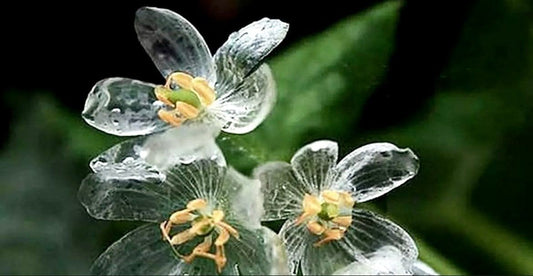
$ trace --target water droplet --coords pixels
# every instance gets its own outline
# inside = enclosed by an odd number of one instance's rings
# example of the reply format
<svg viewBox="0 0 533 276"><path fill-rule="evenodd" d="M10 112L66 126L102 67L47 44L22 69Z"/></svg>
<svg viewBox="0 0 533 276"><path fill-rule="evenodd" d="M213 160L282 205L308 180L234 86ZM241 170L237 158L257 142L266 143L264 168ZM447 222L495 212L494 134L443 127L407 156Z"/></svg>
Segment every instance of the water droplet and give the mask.
<svg viewBox="0 0 533 276"><path fill-rule="evenodd" d="M111 112L117 114L115 113L120 113L121 111L121 109L117 108L113 108L111 111Z"/></svg>

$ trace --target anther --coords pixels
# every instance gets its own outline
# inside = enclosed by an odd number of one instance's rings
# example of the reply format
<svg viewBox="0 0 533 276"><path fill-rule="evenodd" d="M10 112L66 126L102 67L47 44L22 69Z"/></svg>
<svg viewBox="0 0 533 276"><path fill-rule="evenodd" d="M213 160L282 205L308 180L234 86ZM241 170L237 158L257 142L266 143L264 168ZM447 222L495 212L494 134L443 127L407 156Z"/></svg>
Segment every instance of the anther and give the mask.
<svg viewBox="0 0 533 276"><path fill-rule="evenodd" d="M168 111L164 109L160 109L158 112L158 117L159 115L160 119L174 126L179 126L183 123L184 119L178 117L175 111Z"/></svg>
<svg viewBox="0 0 533 276"><path fill-rule="evenodd" d="M309 195L310 194L305 194L303 201L303 214L298 218L297 219L295 223L297 225L301 223L307 218L314 215L318 214L321 210L321 205L319 200L317 197Z"/></svg>
<svg viewBox="0 0 533 276"><path fill-rule="evenodd" d="M334 223L345 228L347 228L351 225L352 221L352 217L350 216L340 216L335 218L331 221Z"/></svg>
<svg viewBox="0 0 533 276"><path fill-rule="evenodd" d="M169 106L174 107L174 103L173 103L168 99L168 95L173 92L168 88L164 86L158 85L160 86L156 86L154 90L157 99L162 102Z"/></svg>
<svg viewBox="0 0 533 276"><path fill-rule="evenodd" d="M192 80L192 90L197 93L197 94L201 101L204 106L208 106L214 102L216 96L214 91L209 85L206 79L199 77L197 77Z"/></svg>
<svg viewBox="0 0 533 276"><path fill-rule="evenodd" d="M173 245L180 245L196 237L196 234L192 231L192 228L191 228L177 234L173 236L170 243Z"/></svg>
<svg viewBox="0 0 533 276"><path fill-rule="evenodd" d="M343 231L339 229L327 229L323 234L325 237L319 241L315 243L314 244L315 247L318 247L324 244L334 240L340 240L344 235L344 231Z"/></svg>
<svg viewBox="0 0 533 276"><path fill-rule="evenodd" d="M172 73L167 79L167 81L165 85L166 87L170 88L171 83L173 82L181 88L189 90L193 89L192 88L192 83L193 77L188 74L181 72L175 72L177 73Z"/></svg>
<svg viewBox="0 0 533 276"><path fill-rule="evenodd" d="M175 107L176 105L176 109L179 113L182 116L186 119L189 119L197 117L199 113L199 110L195 107L191 105L184 102L176 102Z"/></svg>
<svg viewBox="0 0 533 276"><path fill-rule="evenodd" d="M320 223L315 221L311 221L306 225L308 230L312 233L316 235L321 235L326 229L326 227Z"/></svg>
<svg viewBox="0 0 533 276"><path fill-rule="evenodd" d="M189 202L188 202L187 206L186 206L188 210L193 211L200 209L202 209L206 207L207 206L207 202L203 199L196 199Z"/></svg>
<svg viewBox="0 0 533 276"><path fill-rule="evenodd" d="M192 217L189 210L188 209L184 209L186 210L183 210L175 212L170 216L169 221L173 224L182 224L188 222L192 219Z"/></svg>
<svg viewBox="0 0 533 276"><path fill-rule="evenodd" d="M340 194L337 192L329 190L328 190L321 192L322 197L324 200L326 202L334 204L338 204L340 199Z"/></svg>

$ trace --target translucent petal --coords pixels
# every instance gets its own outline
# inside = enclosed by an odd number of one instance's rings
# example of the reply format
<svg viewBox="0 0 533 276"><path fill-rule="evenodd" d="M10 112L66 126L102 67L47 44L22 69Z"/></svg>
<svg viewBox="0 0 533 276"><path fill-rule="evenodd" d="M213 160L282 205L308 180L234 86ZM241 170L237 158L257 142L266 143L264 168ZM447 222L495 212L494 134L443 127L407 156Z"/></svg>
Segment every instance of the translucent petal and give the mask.
<svg viewBox="0 0 533 276"><path fill-rule="evenodd" d="M297 151L291 159L291 164L295 172L297 179L305 185L307 189L313 191L313 195L318 195L320 191L327 189L331 178L331 169L336 165L338 153L338 146L336 142L323 140L308 144Z"/></svg>
<svg viewBox="0 0 533 276"><path fill-rule="evenodd" d="M393 247L403 268L410 266L416 258L418 253L414 242L406 232L395 224L368 211L354 209L353 214L353 221L342 239L330 242L316 248L313 244L321 238L309 232L304 225L295 226L292 220L287 221L280 232L288 251L289 263L292 272L297 271L298 265L301 261L301 269L304 275L329 275L350 265L360 263L368 266L369 259L382 256L384 252L391 252ZM397 268L392 266L387 269Z"/></svg>
<svg viewBox="0 0 533 276"><path fill-rule="evenodd" d="M261 62L284 38L288 30L288 24L278 20L264 18L250 24L238 31L231 34L228 39L216 52L214 58L216 66L217 83L215 87L219 97L238 88L243 80L245 78L258 68Z"/></svg>
<svg viewBox="0 0 533 276"><path fill-rule="evenodd" d="M415 261L411 269L413 275L439 275L435 270L421 260L416 260L418 261Z"/></svg>
<svg viewBox="0 0 533 276"><path fill-rule="evenodd" d="M302 203L305 193L310 193L302 183L298 182L290 165L284 162L270 162L257 167L254 171L254 177L258 179L261 183L261 189L265 200L263 201L265 213L263 217L264 221L284 219L298 216L302 211Z"/></svg>
<svg viewBox="0 0 533 276"><path fill-rule="evenodd" d="M159 228L156 224L147 224L136 229L130 232L113 244L103 253L98 258L91 267L91 273L97 275L160 275L179 274L182 261L177 259L173 256L168 243L163 240Z"/></svg>
<svg viewBox="0 0 533 276"><path fill-rule="evenodd" d="M109 78L100 81L93 87L86 100L82 116L88 124L100 130L114 135L123 136L131 136L147 134L169 128L168 124L159 119L157 112L161 107L154 94L154 85L131 79L125 78Z"/></svg>
<svg viewBox="0 0 533 276"><path fill-rule="evenodd" d="M334 189L346 190L352 193L356 202L364 202L380 196L399 186L416 175L419 167L419 163L418 159L410 149L399 149L395 145L388 143L373 143L359 148L355 150L341 160L335 168L337 175L334 182Z"/></svg>
<svg viewBox="0 0 533 276"><path fill-rule="evenodd" d="M257 127L266 117L271 110L276 100L276 90L275 83L270 69L267 64L262 64L259 68L246 78L241 83L217 98L215 102L208 108L209 112L214 115L220 123L223 130L230 133L243 134L251 131Z"/></svg>
<svg viewBox="0 0 533 276"><path fill-rule="evenodd" d="M200 194L205 195L208 191L197 191L198 188L213 188L209 185L221 182L211 177L223 177L222 171L226 166L221 152L214 142L213 138L205 126L184 126L179 128L146 137L135 138L119 144L106 151L91 162L91 166L95 173L90 175L83 181L79 191L79 199L92 216L100 219L125 220L161 221L167 218L170 213L184 207L187 202L198 197L192 197ZM203 183L191 183L186 180L194 180L190 175L188 179L176 181L174 176L181 174L188 175L193 174L196 180L200 181L205 180L207 184ZM180 186L182 181L188 184ZM196 170L191 173L191 166ZM185 143L182 148L179 143ZM214 170L216 175L210 175ZM190 193L191 188L195 193Z"/></svg>
<svg viewBox="0 0 533 276"><path fill-rule="evenodd" d="M370 254L369 254L364 258L362 258L334 272L333 275L407 275L411 274L410 270L406 268L402 262L401 254L397 248L390 246L385 246Z"/></svg>
<svg viewBox="0 0 533 276"><path fill-rule="evenodd" d="M161 73L165 78L175 71L185 72L195 77L201 77L206 78L213 86L215 81L214 64L209 50L203 38L190 22L178 14L166 9L155 8L151 7L144 7L137 10L135 21L135 29L140 42L155 64Z"/></svg>
<svg viewBox="0 0 533 276"><path fill-rule="evenodd" d="M264 213L263 204L263 196L261 192L261 185L259 181L255 179L251 179L241 174L233 168L229 168L226 174L224 185L224 189L228 190L229 199L231 206L232 216L238 218L251 227L260 227L261 219Z"/></svg>

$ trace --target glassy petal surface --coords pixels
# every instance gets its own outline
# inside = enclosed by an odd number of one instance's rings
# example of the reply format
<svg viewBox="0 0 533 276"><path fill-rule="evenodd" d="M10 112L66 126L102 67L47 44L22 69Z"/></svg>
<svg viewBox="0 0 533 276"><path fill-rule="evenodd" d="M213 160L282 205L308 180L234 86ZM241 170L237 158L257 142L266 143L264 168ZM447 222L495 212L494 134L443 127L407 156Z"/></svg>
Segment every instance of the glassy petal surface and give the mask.
<svg viewBox="0 0 533 276"><path fill-rule="evenodd" d="M270 162L257 167L254 171L254 175L261 183L261 188L264 198L263 203L265 212L263 218L264 221L284 219L298 216L302 211L302 201L306 193L310 193L303 184L297 181L290 165L284 162Z"/></svg>
<svg viewBox="0 0 533 276"><path fill-rule="evenodd" d="M160 275L179 274L179 268L182 262L174 257L168 243L161 238L161 233L157 224L147 224L136 229L130 232L109 247L105 252L100 255L91 268L91 273L97 275Z"/></svg>
<svg viewBox="0 0 533 276"><path fill-rule="evenodd" d="M331 169L336 165L338 153L338 146L336 142L325 140L320 140L306 145L298 150L291 159L291 164L294 170L297 179L307 187L307 189L313 191L313 195L318 195L320 191L327 189L331 178Z"/></svg>
<svg viewBox="0 0 533 276"><path fill-rule="evenodd" d="M341 190L346 190L351 192L356 202L364 202L380 196L399 186L416 175L419 167L419 163L418 159L410 149L399 149L395 145L388 143L373 143L359 148L350 153L339 162L335 168L337 174L334 183L335 188Z"/></svg>
<svg viewBox="0 0 533 276"><path fill-rule="evenodd" d="M246 223L246 225L253 227L260 227L261 220L264 212L263 205L263 196L261 192L261 183L256 179L251 179L243 175L234 169L229 167L225 177L224 188L227 190L229 203L231 206L231 216L237 218Z"/></svg>
<svg viewBox="0 0 533 276"><path fill-rule="evenodd" d="M401 254L397 248L390 246L385 246L374 252L334 272L333 275L409 275L412 273L407 269L405 268L401 258Z"/></svg>
<svg viewBox="0 0 533 276"><path fill-rule="evenodd" d="M156 66L166 79L172 72L185 72L195 77L202 77L208 79L213 86L215 80L214 67L211 54L203 38L190 22L178 14L170 10L151 7L144 7L137 10L135 21L135 29L140 42L153 61Z"/></svg>
<svg viewBox="0 0 533 276"><path fill-rule="evenodd" d="M250 24L238 31L231 34L228 39L217 51L214 57L216 68L217 82L215 87L219 97L238 88L243 80L258 68L262 61L284 38L288 30L288 24L278 20L264 18Z"/></svg>
<svg viewBox="0 0 533 276"><path fill-rule="evenodd" d="M418 261L415 261L411 269L413 275L439 275L435 270L421 260L416 260Z"/></svg>
<svg viewBox="0 0 533 276"><path fill-rule="evenodd" d="M162 130L168 128L168 124L159 119L157 112L161 107L154 94L154 85L136 80L125 78L109 78L100 81L93 87L86 100L82 116L88 124L100 130L110 134L121 136L130 136L143 135Z"/></svg>
<svg viewBox="0 0 533 276"><path fill-rule="evenodd" d="M287 251L288 262L289 270L293 275L296 275L298 271L301 262L304 257L304 254L308 246L312 247L312 243L314 237L310 234L304 224L295 225L295 219L287 219L283 225L279 233Z"/></svg>
<svg viewBox="0 0 533 276"><path fill-rule="evenodd" d="M267 64L263 64L255 71L236 86L217 97L216 101L207 109L216 117L224 131L231 133L241 134L249 132L256 128L266 117L271 110L276 100L276 90L275 83L270 69Z"/></svg>

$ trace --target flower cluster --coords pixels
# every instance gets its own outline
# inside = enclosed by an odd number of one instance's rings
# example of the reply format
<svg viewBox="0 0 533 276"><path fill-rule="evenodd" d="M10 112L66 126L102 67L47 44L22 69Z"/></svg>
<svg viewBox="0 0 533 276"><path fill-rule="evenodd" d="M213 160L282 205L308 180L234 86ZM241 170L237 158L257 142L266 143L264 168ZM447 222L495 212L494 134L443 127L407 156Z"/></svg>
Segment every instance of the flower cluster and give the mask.
<svg viewBox="0 0 533 276"><path fill-rule="evenodd" d="M338 162L338 148L335 142L323 140L309 144L297 151L290 162L270 162L256 168L250 178L228 166L214 139L222 131L239 134L248 133L257 127L269 113L275 101L276 90L271 71L262 61L285 37L289 25L281 21L265 18L254 22L231 35L212 57L203 38L186 19L169 10L145 7L136 12L135 29L142 45L164 77L164 84L156 85L126 78L108 78L97 83L89 94L82 115L89 124L107 133L123 136L139 136L115 145L92 160L90 166L93 172L83 180L78 197L90 215L98 219L142 221L148 223L127 234L108 248L93 264L92 272L96 274L174 274L182 275L295 274L301 271L304 275L331 274L435 274L429 267L417 260L417 248L411 237L396 224L370 211L359 208L360 204L380 196L404 183L418 172L418 159L411 150L398 148L390 143L369 144L353 151ZM278 234L260 224L272 220L286 220Z"/></svg>

